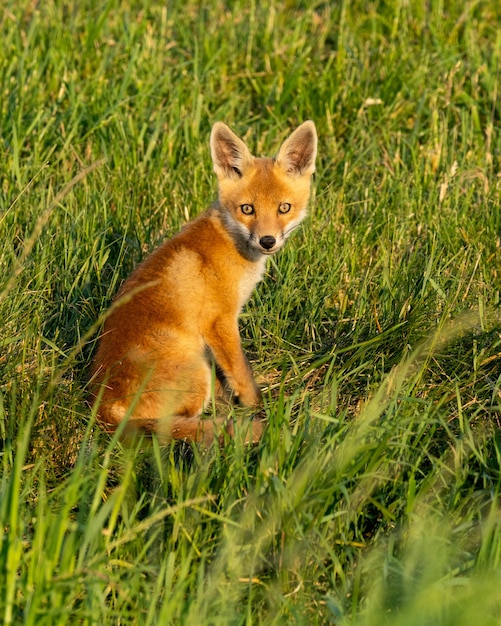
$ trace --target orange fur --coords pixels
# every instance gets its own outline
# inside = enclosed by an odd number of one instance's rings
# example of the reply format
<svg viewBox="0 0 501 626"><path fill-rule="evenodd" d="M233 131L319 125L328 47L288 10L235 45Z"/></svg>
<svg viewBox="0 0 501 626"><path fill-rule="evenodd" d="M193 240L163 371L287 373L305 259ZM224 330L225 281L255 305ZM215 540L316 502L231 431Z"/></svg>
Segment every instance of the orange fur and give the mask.
<svg viewBox="0 0 501 626"><path fill-rule="evenodd" d="M210 441L214 435L214 422L199 417L210 399L212 357L239 403L245 406L257 406L262 398L241 345L237 317L264 272L266 257L276 252L305 215L316 154L316 132L313 122L304 122L284 143L275 159L254 158L240 139L223 123L215 123L211 135L211 151L219 186L219 199L207 212L188 224L174 237L167 241L143 261L123 285L106 319L95 358L92 379L93 402L98 402L97 417L112 431L123 419L128 418L128 427L155 431L167 438ZM257 441L261 433L261 425L253 422L250 438Z"/></svg>

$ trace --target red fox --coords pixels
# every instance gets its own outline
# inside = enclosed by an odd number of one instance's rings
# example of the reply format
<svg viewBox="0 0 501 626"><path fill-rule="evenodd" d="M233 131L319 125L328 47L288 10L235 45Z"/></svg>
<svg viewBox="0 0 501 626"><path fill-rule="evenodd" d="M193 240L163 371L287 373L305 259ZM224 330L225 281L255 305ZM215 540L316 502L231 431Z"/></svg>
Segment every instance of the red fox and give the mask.
<svg viewBox="0 0 501 626"><path fill-rule="evenodd" d="M210 442L215 434L214 421L200 417L211 397L212 362L239 404L253 408L261 402L261 392L255 381L248 361L242 349L238 326L239 313L263 275L267 257L277 252L305 216L317 151L317 137L314 122L306 121L297 128L281 146L276 158L255 158L243 141L222 122L215 123L211 131L210 148L219 191L218 200L203 214L189 223L173 238L165 242L142 262L123 285L105 321L94 362L91 383L97 418L112 432L122 420L128 419L126 431L137 429L156 432L163 438ZM255 427L251 435L254 441L259 438L262 427Z"/></svg>

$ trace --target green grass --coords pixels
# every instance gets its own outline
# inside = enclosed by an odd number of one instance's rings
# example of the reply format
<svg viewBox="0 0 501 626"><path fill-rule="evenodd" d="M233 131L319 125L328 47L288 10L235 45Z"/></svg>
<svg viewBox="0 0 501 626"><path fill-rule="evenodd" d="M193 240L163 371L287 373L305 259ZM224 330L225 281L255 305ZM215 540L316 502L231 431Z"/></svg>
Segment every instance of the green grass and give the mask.
<svg viewBox="0 0 501 626"><path fill-rule="evenodd" d="M21 1L5 0L0 16L0 510L0 621L4 624L178 624L495 625L501 621L501 415L501 165L500 106L501 10L489 0L454 1L248 2ZM241 317L242 336L265 395L269 426L260 445L247 449L238 435L221 449L139 442L127 448L100 431L86 403L86 384L99 322L121 282L144 255L208 205L217 193L207 145L212 122L224 120L259 154L272 154L292 128L307 118L316 122L321 144L309 219L277 257Z"/></svg>

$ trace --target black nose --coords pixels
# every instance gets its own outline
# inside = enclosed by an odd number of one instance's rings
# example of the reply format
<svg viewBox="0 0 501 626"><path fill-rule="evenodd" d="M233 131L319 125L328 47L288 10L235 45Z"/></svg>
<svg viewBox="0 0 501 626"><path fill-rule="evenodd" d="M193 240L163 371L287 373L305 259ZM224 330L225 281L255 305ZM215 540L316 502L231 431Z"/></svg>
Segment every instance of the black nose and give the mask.
<svg viewBox="0 0 501 626"><path fill-rule="evenodd" d="M275 245L276 241L276 239L272 236L262 236L264 237L260 238L259 242L262 248L269 250Z"/></svg>

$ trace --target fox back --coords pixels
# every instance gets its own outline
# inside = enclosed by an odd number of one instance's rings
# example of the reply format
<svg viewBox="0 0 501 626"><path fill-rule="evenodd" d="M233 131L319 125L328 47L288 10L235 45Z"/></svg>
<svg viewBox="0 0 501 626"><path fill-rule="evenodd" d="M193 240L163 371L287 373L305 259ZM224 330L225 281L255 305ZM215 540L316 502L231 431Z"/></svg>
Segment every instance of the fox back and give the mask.
<svg viewBox="0 0 501 626"><path fill-rule="evenodd" d="M157 432L163 439L174 438L209 442L214 436L215 420L201 419L201 414L210 400L212 363L216 366L219 381L218 390L245 406L257 406L262 398L242 349L238 328L238 315L264 273L266 258L278 251L305 216L315 164L317 140L314 122L308 121L299 126L282 145L275 158L255 158L239 138L223 123L215 123L211 135L211 153L219 187L219 199L209 210L187 225L174 237L163 244L141 264L124 284L106 317L94 363L91 389L98 419L111 431L126 419L126 431L140 429ZM251 440L259 439L262 427L258 422L251 424ZM224 417L215 421L223 424Z"/></svg>

